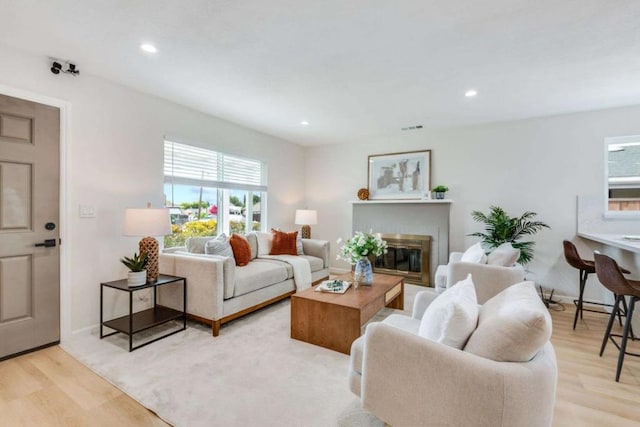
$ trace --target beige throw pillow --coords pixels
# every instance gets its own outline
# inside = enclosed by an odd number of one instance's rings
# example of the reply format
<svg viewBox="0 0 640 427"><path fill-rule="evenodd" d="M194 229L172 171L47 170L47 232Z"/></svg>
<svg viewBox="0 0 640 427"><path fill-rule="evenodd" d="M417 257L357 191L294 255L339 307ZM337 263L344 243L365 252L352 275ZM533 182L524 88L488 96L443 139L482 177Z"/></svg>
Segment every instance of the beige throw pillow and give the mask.
<svg viewBox="0 0 640 427"><path fill-rule="evenodd" d="M245 235L246 238L249 243L251 251L251 258L249 259L253 260L257 257L258 253L258 244L257 237L255 232L252 232Z"/></svg>
<svg viewBox="0 0 640 427"><path fill-rule="evenodd" d="M223 233L215 238L206 242L204 249L205 254L214 255L218 255L228 257L232 257L234 256L228 237Z"/></svg>
<svg viewBox="0 0 640 427"><path fill-rule="evenodd" d="M550 338L552 331L552 323L550 315L537 293L533 282L524 282L510 286L487 301L480 309L478 326L469 339L464 351L497 361L514 362L525 362L531 360Z"/></svg>
<svg viewBox="0 0 640 427"><path fill-rule="evenodd" d="M520 256L520 250L513 247L510 242L505 242L496 248L488 255L487 264L491 265L495 265L508 267L512 266L516 263Z"/></svg>
<svg viewBox="0 0 640 427"><path fill-rule="evenodd" d="M269 255L271 251L272 241L272 234L265 232L254 232L257 238L258 246L258 252L257 256Z"/></svg>
<svg viewBox="0 0 640 427"><path fill-rule="evenodd" d="M207 236L203 237L191 237L186 240L185 245L188 252L192 253L205 254L205 246L207 242L216 238L216 236Z"/></svg>
<svg viewBox="0 0 640 427"><path fill-rule="evenodd" d="M476 243L465 251L459 261L466 262L485 264L487 261L487 257L480 243Z"/></svg>
<svg viewBox="0 0 640 427"><path fill-rule="evenodd" d="M423 337L461 350L476 327L478 319L478 307L475 289L470 273L466 279L447 289L428 306L422 318L418 334Z"/></svg>

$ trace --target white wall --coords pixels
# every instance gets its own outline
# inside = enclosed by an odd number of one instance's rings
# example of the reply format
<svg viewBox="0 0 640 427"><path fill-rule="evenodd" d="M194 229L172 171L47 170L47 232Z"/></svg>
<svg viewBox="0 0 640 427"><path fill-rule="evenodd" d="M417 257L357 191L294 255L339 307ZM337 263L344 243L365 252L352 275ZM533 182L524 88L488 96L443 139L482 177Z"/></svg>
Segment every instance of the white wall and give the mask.
<svg viewBox="0 0 640 427"><path fill-rule="evenodd" d="M68 220L63 242L71 267L68 283L61 284L71 293L70 328L76 330L99 323L99 283L125 277L126 268L119 263L120 258L137 250L138 238L122 237L123 214L126 207L145 207L147 200L160 207L163 202L163 136L171 135L228 153L263 160L268 163L268 225L292 230L295 209L301 207L304 196L304 148L186 108L159 98L144 94L93 76L79 64L81 76L55 75L49 72L50 62L47 58L15 50L0 44L0 93L15 89L67 101L70 105L68 160L65 170L69 181L68 199L63 211ZM79 219L78 208L80 204L94 206L98 214L95 219Z"/></svg>
<svg viewBox="0 0 640 427"><path fill-rule="evenodd" d="M499 205L512 215L519 215L528 210L538 213L538 219L550 224L552 230L543 230L534 237L537 243L534 261L528 265L529 278L564 295L577 295L578 272L567 266L562 254L562 239L576 240L583 257L589 257L593 247L576 237L576 195L598 193L603 190L604 158L604 137L640 134L640 107L633 107L480 126L429 131L398 132L392 136L376 138L354 145L338 145L310 148L306 156L307 204L311 209L318 209L319 224L314 227L314 234L332 241L332 253L336 253L335 239L349 237L351 229L351 206L348 202L355 199L358 188L367 187L367 156L373 154L432 149L432 186L443 184L450 188L446 198L452 198L450 250L463 250L478 239L465 236L482 228L469 217L472 210L488 211L489 205ZM602 298L600 286L593 277L588 284L587 296L598 300ZM639 260L628 254L622 254L625 264L638 271ZM334 267L345 267L342 262L334 260Z"/></svg>

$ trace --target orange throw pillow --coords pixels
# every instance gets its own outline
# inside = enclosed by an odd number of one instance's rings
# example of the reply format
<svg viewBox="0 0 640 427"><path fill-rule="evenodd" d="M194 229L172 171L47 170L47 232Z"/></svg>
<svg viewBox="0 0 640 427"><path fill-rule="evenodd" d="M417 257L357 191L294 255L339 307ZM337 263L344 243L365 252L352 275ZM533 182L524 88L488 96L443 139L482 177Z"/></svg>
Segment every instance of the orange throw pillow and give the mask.
<svg viewBox="0 0 640 427"><path fill-rule="evenodd" d="M248 241L244 236L234 233L229 239L237 266L246 266L250 262L251 256L251 249L250 245Z"/></svg>
<svg viewBox="0 0 640 427"><path fill-rule="evenodd" d="M271 230L273 238L271 250L269 254L272 255L298 255L297 251L296 242L298 232L297 231L289 233L284 232L273 229Z"/></svg>

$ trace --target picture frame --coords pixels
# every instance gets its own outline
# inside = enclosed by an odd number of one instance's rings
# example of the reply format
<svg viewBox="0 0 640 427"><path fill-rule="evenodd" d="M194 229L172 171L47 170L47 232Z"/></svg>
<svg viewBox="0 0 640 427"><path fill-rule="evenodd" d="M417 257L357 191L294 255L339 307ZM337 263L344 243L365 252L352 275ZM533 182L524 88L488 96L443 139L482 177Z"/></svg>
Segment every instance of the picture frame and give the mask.
<svg viewBox="0 0 640 427"><path fill-rule="evenodd" d="M368 188L370 200L383 200L423 199L425 193L430 191L431 159L431 150L404 152L373 155L368 155Z"/></svg>

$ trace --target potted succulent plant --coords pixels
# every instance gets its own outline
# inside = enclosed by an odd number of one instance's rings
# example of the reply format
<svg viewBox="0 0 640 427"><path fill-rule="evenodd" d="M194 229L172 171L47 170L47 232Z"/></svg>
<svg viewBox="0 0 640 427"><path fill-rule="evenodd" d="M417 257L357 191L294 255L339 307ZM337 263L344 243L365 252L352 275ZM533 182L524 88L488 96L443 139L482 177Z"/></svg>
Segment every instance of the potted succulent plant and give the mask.
<svg viewBox="0 0 640 427"><path fill-rule="evenodd" d="M124 257L120 260L130 271L128 272L127 281L129 286L137 286L145 284L147 281L147 272L145 268L148 261L146 252L139 255L136 253L134 253L133 257Z"/></svg>
<svg viewBox="0 0 640 427"><path fill-rule="evenodd" d="M449 187L443 185L439 185L435 187L431 190L435 193L436 199L444 199L445 195L445 192L449 191Z"/></svg>

